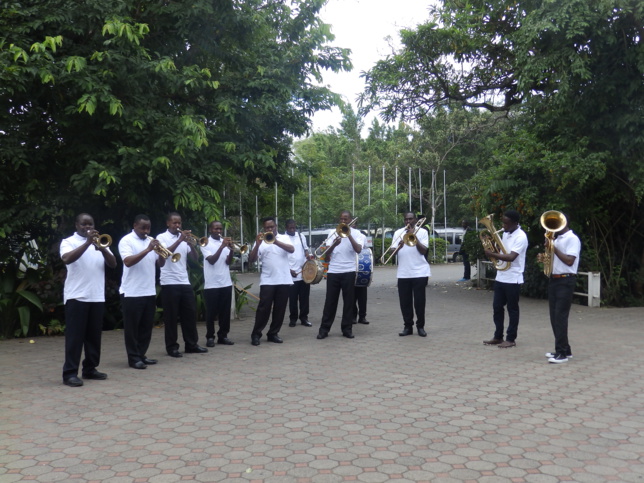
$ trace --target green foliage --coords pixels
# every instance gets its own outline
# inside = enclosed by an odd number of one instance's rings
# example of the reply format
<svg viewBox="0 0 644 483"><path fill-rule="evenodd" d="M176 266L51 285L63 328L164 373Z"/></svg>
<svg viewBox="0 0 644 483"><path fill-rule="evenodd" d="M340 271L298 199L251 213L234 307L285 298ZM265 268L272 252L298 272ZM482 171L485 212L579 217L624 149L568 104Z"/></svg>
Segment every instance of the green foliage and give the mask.
<svg viewBox="0 0 644 483"><path fill-rule="evenodd" d="M26 336L30 334L32 319L32 311L35 309L42 313L43 309L42 304L38 296L27 288L37 279L37 271L29 269L26 273L18 274L18 268L14 265L4 266L0 274L0 338L6 338L10 336Z"/></svg>
<svg viewBox="0 0 644 483"><path fill-rule="evenodd" d="M447 249L447 241L442 238L430 237L429 241L428 248L427 258L430 264L440 264L445 263L446 259Z"/></svg>

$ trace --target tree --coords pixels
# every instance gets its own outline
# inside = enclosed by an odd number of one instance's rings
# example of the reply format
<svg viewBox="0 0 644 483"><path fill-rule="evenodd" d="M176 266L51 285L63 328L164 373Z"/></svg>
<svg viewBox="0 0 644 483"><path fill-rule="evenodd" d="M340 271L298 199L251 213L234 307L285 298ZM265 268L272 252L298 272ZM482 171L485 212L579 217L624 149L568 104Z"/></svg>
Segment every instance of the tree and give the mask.
<svg viewBox="0 0 644 483"><path fill-rule="evenodd" d="M188 227L199 227L212 218L221 216L221 193L226 187L252 190L277 182L289 188L291 137L304 135L308 131L310 113L333 106L338 97L320 84L322 70L349 70L348 50L330 46L333 36L317 15L326 0L208 0L157 2L148 0L28 1L8 0L0 10L0 167L0 262L12 262L32 238L54 255L57 239L72 232L74 216L80 211L90 211L102 228L117 239L129 228L135 213L149 213L156 229L163 227L163 214L171 210L180 210Z"/></svg>
<svg viewBox="0 0 644 483"><path fill-rule="evenodd" d="M493 159L472 183L482 187L479 205L495 211L502 206L519 207L535 227L540 212L554 207L572 215L572 227L580 232L586 243L583 256L591 269L599 269L604 277L606 301L617 304L632 303L632 297L642 297L644 276L644 163L640 162L644 153L644 92L641 88L644 71L642 38L644 5L638 0L613 0L553 2L543 0L515 1L503 0L447 0L432 10L432 22L401 33L403 49L377 64L365 75L369 85L362 97L362 110L383 106L385 119L402 118L421 119L439 106L457 105L507 114L512 129L496 140Z"/></svg>

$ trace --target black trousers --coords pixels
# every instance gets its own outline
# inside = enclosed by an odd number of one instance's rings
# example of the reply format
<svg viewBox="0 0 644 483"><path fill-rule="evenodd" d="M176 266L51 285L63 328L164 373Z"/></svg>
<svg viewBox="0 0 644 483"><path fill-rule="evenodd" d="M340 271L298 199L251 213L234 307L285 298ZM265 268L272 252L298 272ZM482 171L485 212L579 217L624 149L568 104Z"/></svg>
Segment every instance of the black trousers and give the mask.
<svg viewBox="0 0 644 483"><path fill-rule="evenodd" d="M573 297L574 290L576 285L576 276L561 278L552 278L549 280L548 293L550 317L551 324L555 340L555 352L561 354L567 355L572 353L568 338L568 319Z"/></svg>
<svg viewBox="0 0 644 483"><path fill-rule="evenodd" d="M214 320L217 318L219 325L219 329L217 333L218 338L226 338L230 330L231 305L232 299L232 285L227 287L204 289L204 299L206 311L206 326L207 330L206 335L206 339L214 338L215 330Z"/></svg>
<svg viewBox="0 0 644 483"><path fill-rule="evenodd" d="M471 266L469 260L469 255L465 252L461 252L461 254L463 261L464 269L464 273L463 278L467 280L471 279Z"/></svg>
<svg viewBox="0 0 644 483"><path fill-rule="evenodd" d="M186 350L194 349L197 345L198 341L198 335L196 325L196 305L194 293L191 285L162 285L161 290L161 299L163 310L163 318L165 329L165 339L166 349L168 353L179 350L177 324L180 323L183 338Z"/></svg>
<svg viewBox="0 0 644 483"><path fill-rule="evenodd" d="M294 322L299 318L301 321L308 320L309 310L310 284L308 284L302 280L294 282L289 289L289 310L290 312L289 317L290 321ZM299 306L299 316L298 313L298 304Z"/></svg>
<svg viewBox="0 0 644 483"><path fill-rule="evenodd" d="M353 320L359 319L360 320L366 319L367 309L367 301L368 297L367 292L367 287L354 287L354 293L355 303L353 309Z"/></svg>
<svg viewBox="0 0 644 483"><path fill-rule="evenodd" d="M121 294L121 302L124 324L124 333L125 345L129 364L132 365L144 359L150 344L154 321L154 316L156 309L156 296L134 297L125 297Z"/></svg>
<svg viewBox="0 0 644 483"><path fill-rule="evenodd" d="M85 353L82 372L85 374L93 372L100 363L101 339L105 302L83 302L73 299L67 301L65 305L65 359L62 376L64 380L77 376L83 349Z"/></svg>
<svg viewBox="0 0 644 483"><path fill-rule="evenodd" d="M280 330L285 316L288 301L290 285L262 285L260 288L260 300L257 307L254 327L251 336L253 338L262 338L262 332L268 323L268 320L272 317L267 336L277 336Z"/></svg>
<svg viewBox="0 0 644 483"><path fill-rule="evenodd" d="M342 332L352 332L352 324L355 299L354 297L356 272L348 272L344 273L327 273L327 287L322 319L319 333L328 334L334 321L337 309L340 293L342 293L343 301L343 308L341 324L341 328Z"/></svg>
<svg viewBox="0 0 644 483"><path fill-rule="evenodd" d="M428 277L421 277L417 278L399 278L397 281L399 298L401 310L405 327L413 327L414 323L414 311L415 309L417 321L416 324L418 328L424 328L425 324L426 288L428 281Z"/></svg>
<svg viewBox="0 0 644 483"><path fill-rule="evenodd" d="M494 286L493 313L493 317L495 325L495 330L494 339L503 339L505 306L507 305L509 320L506 336L506 340L513 342L517 338L520 311L519 310L519 298L521 285L517 283L506 283L495 281Z"/></svg>

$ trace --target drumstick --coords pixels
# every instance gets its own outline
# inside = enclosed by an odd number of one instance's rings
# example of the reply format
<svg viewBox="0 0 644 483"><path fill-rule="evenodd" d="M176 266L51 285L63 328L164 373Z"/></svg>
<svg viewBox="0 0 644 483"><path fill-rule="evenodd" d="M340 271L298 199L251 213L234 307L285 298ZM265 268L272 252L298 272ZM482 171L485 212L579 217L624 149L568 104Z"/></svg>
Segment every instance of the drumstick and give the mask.
<svg viewBox="0 0 644 483"><path fill-rule="evenodd" d="M260 298L248 291L239 286L240 285L235 284L235 286L237 289L246 293L254 298L259 301L260 299Z"/></svg>

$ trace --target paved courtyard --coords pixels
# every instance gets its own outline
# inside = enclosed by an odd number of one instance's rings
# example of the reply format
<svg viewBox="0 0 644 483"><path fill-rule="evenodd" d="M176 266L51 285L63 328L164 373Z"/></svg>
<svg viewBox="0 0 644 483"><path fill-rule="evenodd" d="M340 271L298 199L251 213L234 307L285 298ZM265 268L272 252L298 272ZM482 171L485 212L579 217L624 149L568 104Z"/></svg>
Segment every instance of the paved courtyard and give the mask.
<svg viewBox="0 0 644 483"><path fill-rule="evenodd" d="M554 348L546 301L522 298L518 346L507 350L482 345L482 340L492 337L491 292L455 282L463 274L461 265L434 266L428 289L428 338L397 336L402 327L393 268L377 268L369 295L369 325L354 325L355 340L341 337L338 317L327 340L316 340L325 292L325 281L312 288L311 328L283 326L284 345L263 341L259 347L249 345L254 312L247 306L232 326L233 346L217 346L207 354L187 354L181 360L165 356L162 328L155 329L149 355L160 363L142 371L127 367L122 331L104 332L101 370L110 374L107 381L87 381L81 389L62 386L63 337L0 341L0 482L38 481L134 483L138 482L165 483L184 481L213 482L378 482L397 481L420 482L644 482L644 308L614 309L572 306L570 335L574 358L566 364L548 365L544 353ZM242 274L239 281L258 294L258 275ZM198 326L204 344L205 326Z"/></svg>

